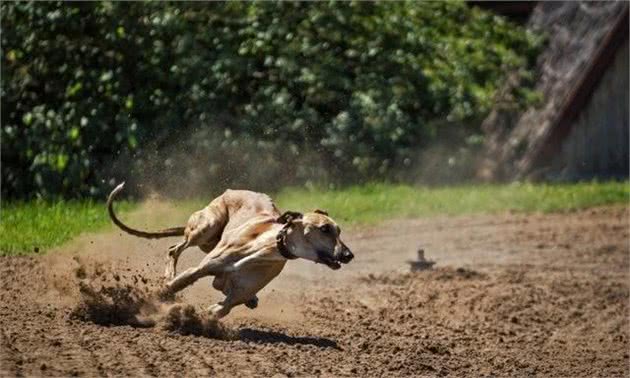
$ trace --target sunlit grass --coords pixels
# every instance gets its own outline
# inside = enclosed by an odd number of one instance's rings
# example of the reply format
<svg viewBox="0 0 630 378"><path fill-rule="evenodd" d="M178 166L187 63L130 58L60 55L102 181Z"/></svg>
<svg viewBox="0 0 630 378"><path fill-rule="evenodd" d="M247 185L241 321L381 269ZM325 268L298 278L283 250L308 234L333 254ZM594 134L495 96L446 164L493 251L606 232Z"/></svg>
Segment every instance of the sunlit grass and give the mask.
<svg viewBox="0 0 630 378"><path fill-rule="evenodd" d="M599 183L593 182L573 184L528 184L488 185L472 185L438 188L416 187L405 185L374 184L350 187L342 190L323 190L287 189L274 196L281 208L306 211L317 208L326 210L337 219L349 224L371 223L390 218L405 218L438 215L452 215L478 213L491 213L505 211L530 212L547 212L577 209L615 203L628 203L630 196L630 186L628 182L615 182Z"/></svg>
<svg viewBox="0 0 630 378"><path fill-rule="evenodd" d="M372 184L350 187L336 190L289 188L272 195L281 210L307 211L318 208L326 210L340 223L348 225L370 224L386 219L512 211L523 212L547 212L572 210L602 205L621 203L628 204L630 197L630 184L626 182L591 183L571 184L518 184L496 185L470 185L438 188L418 187L406 185ZM3 203L0 215L0 254L26 254L45 250L60 245L83 232L94 231L111 226L103 203L88 201L76 201L49 203L36 201L24 203ZM205 206L212 199L202 198L193 200L179 201L168 208L168 217L164 216L155 225L147 220L140 223L133 221L133 214L127 214L132 223L142 227L168 227L180 225L171 222L185 221L190 213ZM116 205L116 209L123 216L137 206L124 201Z"/></svg>
<svg viewBox="0 0 630 378"><path fill-rule="evenodd" d="M7 203L3 201L0 211L0 254L21 254L42 252L50 248L61 244L83 232L95 231L110 223L104 203L89 201L63 201L52 203L40 201ZM117 205L117 210L123 213L133 207L131 203L123 202Z"/></svg>

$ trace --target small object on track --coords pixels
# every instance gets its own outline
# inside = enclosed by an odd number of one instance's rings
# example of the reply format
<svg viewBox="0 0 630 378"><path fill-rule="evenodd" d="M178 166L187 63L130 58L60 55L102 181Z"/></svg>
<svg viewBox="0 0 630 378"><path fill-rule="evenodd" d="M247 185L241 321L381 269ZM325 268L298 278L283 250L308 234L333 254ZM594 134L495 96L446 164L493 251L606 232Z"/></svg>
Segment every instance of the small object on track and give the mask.
<svg viewBox="0 0 630 378"><path fill-rule="evenodd" d="M410 266L411 267L411 271L419 271L431 269L435 262L436 261L426 260L424 254L424 249L419 249L417 252L417 260L408 260L407 262Z"/></svg>

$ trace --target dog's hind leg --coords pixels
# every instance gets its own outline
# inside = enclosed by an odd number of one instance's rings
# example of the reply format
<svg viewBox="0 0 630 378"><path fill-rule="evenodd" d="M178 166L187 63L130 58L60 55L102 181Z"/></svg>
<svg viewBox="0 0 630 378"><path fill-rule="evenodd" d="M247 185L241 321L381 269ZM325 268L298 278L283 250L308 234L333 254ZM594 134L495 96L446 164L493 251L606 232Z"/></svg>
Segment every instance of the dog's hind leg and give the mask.
<svg viewBox="0 0 630 378"><path fill-rule="evenodd" d="M208 310L215 318L219 319L229 314L233 307L234 307L240 303L234 303L234 296L228 295L223 301L210 306L209 306Z"/></svg>
<svg viewBox="0 0 630 378"><path fill-rule="evenodd" d="M204 253L208 253L213 250L221 238L223 230L227 222L227 212L221 196L211 202L209 206L202 210L194 213L189 217L185 231L185 239L180 243L169 248L167 256L167 262L164 276L168 279L173 279L176 275L176 267L178 259L183 251L188 247L199 246Z"/></svg>
<svg viewBox="0 0 630 378"><path fill-rule="evenodd" d="M178 259L182 252L190 245L188 237L186 239L178 244L169 247L166 258L167 260L165 274L166 279L173 279L176 275L176 267Z"/></svg>
<svg viewBox="0 0 630 378"><path fill-rule="evenodd" d="M257 293L282 271L284 263L261 267L255 266L247 268L245 258L232 265L232 267L238 269L239 263L244 271L237 272L233 272L227 275L217 284L221 283L221 289L226 296L223 301L209 307L208 311L212 313L215 317L220 318L227 315L233 307L242 304L251 309L258 307L258 300Z"/></svg>
<svg viewBox="0 0 630 378"><path fill-rule="evenodd" d="M176 275L176 267L178 259L181 254L187 247L198 246L204 253L208 253L213 250L220 240L224 229L228 220L226 208L222 197L216 197L208 206L202 210L194 213L189 217L185 231L185 240L180 243L169 248L165 273L166 279L173 279Z"/></svg>
<svg viewBox="0 0 630 378"><path fill-rule="evenodd" d="M222 301L209 307L208 310L211 314L217 318L221 318L228 315L232 308L244 303L246 307L253 309L258 306L258 300L257 293L259 289L267 283L258 281L252 285L239 280L238 276L229 275L226 282L224 283L223 292L227 297Z"/></svg>
<svg viewBox="0 0 630 378"><path fill-rule="evenodd" d="M243 300L242 294L249 295L252 294L238 293L230 293L223 301L208 307L208 311L215 317L219 319L229 314L232 309L238 305L243 304L247 307L251 309L255 309L258 305L258 298L255 294L247 300Z"/></svg>
<svg viewBox="0 0 630 378"><path fill-rule="evenodd" d="M222 292L228 297L232 291L231 283L230 278L231 280L230 274L222 273L216 275L212 283L213 288ZM247 307L251 309L255 309L258 305L258 298L255 294L253 297L248 300L244 303ZM209 308L210 312L216 306L214 305Z"/></svg>

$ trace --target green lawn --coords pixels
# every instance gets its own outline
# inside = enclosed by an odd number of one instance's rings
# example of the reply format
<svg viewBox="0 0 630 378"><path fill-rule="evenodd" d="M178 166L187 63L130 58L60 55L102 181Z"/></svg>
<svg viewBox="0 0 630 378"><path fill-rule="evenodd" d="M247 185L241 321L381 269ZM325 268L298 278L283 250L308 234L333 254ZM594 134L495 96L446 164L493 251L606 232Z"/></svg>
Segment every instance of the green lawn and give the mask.
<svg viewBox="0 0 630 378"><path fill-rule="evenodd" d="M0 255L37 253L42 252L49 248L60 245L83 232L94 231L108 225L110 221L107 215L105 204L91 201L63 201L52 203L48 203L41 201L11 203L3 202L0 211ZM124 201L117 204L118 211L123 213L131 209L133 205Z"/></svg>
<svg viewBox="0 0 630 378"><path fill-rule="evenodd" d="M302 210L306 211L317 208L326 210L337 220L347 224L373 223L386 218L403 218L427 216L442 214L452 215L476 213L490 213L504 211L535 212L547 212L576 209L615 203L628 203L630 196L630 182L616 182L598 183L594 182L574 184L518 184L496 185L473 185L438 188L416 187L405 185L376 184L357 186L335 191L287 189L275 196L281 209Z"/></svg>
<svg viewBox="0 0 630 378"><path fill-rule="evenodd" d="M390 218L417 217L444 214L451 215L508 211L531 212L546 212L576 209L615 203L628 203L630 196L630 184L626 182L593 183L574 184L533 184L477 185L438 188L414 187L406 185L372 184L336 190L290 188L273 195L280 208L286 210L308 211L317 208L326 210L338 221L346 225L371 223ZM32 253L37 248L40 252L63 243L84 231L95 231L110 224L103 203L87 201L71 201L51 204L42 202L18 203L3 203L0 216L0 254L17 254ZM190 212L206 205L210 198L179 202L171 209L177 209L172 219L185 219ZM122 202L115 207L123 216L134 208L134 204Z"/></svg>

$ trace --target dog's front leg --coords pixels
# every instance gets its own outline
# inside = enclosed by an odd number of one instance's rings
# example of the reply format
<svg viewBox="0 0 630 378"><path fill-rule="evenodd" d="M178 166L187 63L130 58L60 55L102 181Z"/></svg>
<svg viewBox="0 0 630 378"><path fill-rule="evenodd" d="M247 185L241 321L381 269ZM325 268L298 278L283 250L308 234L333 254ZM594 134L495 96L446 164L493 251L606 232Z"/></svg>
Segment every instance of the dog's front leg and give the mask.
<svg viewBox="0 0 630 378"><path fill-rule="evenodd" d="M220 258L217 258L208 260L204 259L201 264L196 267L187 269L172 280L166 284L166 291L171 294L173 294L189 286L201 278L210 275L215 275L225 270L228 266L226 259Z"/></svg>
<svg viewBox="0 0 630 378"><path fill-rule="evenodd" d="M264 251L258 251L234 263L229 267L230 271L235 272L242 269L247 266L250 266L255 264L259 264L261 263L261 259L260 258L264 253Z"/></svg>

